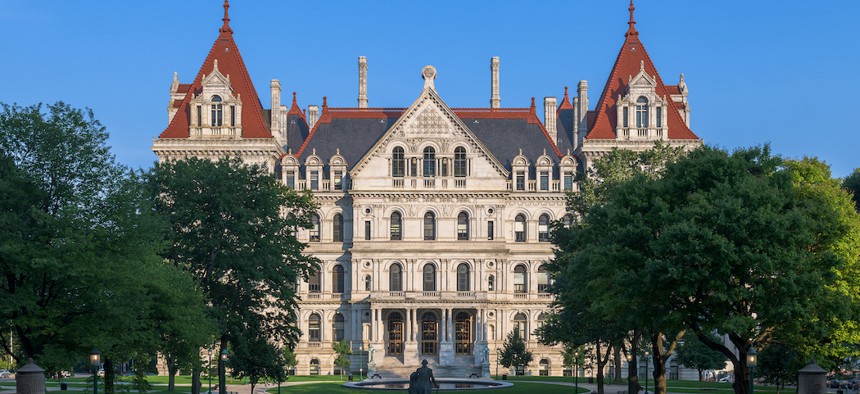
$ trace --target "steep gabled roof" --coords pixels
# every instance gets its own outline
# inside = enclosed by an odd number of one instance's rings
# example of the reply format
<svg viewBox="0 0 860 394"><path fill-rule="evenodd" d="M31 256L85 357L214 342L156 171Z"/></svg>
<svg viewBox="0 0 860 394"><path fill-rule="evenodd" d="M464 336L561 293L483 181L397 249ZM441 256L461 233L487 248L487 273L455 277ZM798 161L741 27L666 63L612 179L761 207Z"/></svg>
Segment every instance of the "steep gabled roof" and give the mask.
<svg viewBox="0 0 860 394"><path fill-rule="evenodd" d="M676 104L671 101L670 92L664 84L647 52L639 39L639 34L635 28L634 12L635 8L632 0L629 9L630 14L629 27L623 44L595 109L596 117L586 139L616 139L617 116L616 102L619 95L623 95L627 89L629 79L639 73L641 65L644 65L644 71L656 79L656 95L667 97L668 105L666 112L669 139L698 139L679 115Z"/></svg>
<svg viewBox="0 0 860 394"><path fill-rule="evenodd" d="M209 74L213 72L215 60L218 59L218 70L224 75L230 77L230 82L235 95L239 95L242 103L241 121L242 121L242 138L272 138L270 130L266 127L261 103L239 51L233 39L233 32L229 25L230 20L228 15L229 3L225 0L224 6L225 12L223 19L224 23L219 30L219 35L209 52L203 64L179 105L177 112L166 129L160 134L159 138L188 138L191 113L190 103L194 95L202 93L202 82L204 74Z"/></svg>

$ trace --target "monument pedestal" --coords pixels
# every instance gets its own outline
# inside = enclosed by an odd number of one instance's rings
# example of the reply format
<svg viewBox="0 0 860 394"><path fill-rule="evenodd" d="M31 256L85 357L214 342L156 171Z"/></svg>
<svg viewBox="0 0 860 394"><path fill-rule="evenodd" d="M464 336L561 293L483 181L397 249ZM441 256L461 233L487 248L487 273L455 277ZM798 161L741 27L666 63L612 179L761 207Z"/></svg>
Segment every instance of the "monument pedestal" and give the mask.
<svg viewBox="0 0 860 394"><path fill-rule="evenodd" d="M454 346L453 342L449 341L441 341L440 344L439 361L439 365L444 366L451 366L455 364L454 351Z"/></svg>

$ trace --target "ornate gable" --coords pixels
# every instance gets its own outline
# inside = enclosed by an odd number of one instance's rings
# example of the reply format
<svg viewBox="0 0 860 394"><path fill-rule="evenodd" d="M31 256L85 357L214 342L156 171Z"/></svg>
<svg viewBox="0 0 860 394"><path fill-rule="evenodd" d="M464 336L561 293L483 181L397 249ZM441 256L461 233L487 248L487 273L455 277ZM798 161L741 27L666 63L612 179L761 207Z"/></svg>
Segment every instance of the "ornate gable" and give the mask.
<svg viewBox="0 0 860 394"><path fill-rule="evenodd" d="M422 93L418 98L364 156L351 171L351 176L354 180L374 159L391 157L391 150L396 146L402 147L407 156L420 156L427 148L431 148L436 156L444 163L451 159L450 165L453 169L454 149L463 146L473 157L483 159L484 165L492 169L500 179L507 178L508 172L504 167L456 114L444 103L435 90L433 82L436 76L436 70L431 66L426 66L422 73L425 83Z"/></svg>

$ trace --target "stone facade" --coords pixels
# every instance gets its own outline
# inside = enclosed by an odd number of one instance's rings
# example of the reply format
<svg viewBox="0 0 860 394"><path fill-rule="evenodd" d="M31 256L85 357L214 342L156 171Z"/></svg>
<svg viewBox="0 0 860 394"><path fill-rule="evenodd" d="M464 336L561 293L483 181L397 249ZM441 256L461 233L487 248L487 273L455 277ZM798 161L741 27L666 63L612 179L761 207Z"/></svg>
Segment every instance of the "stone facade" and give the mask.
<svg viewBox="0 0 860 394"><path fill-rule="evenodd" d="M492 58L490 108L449 108L435 88L436 69L429 65L422 70L423 86L416 84L417 99L407 108L367 108L368 59L359 57L358 107L337 108L310 106L307 113L299 109L295 92L291 107L281 105L281 82L271 81L271 110L247 107L259 101L242 62L226 56L235 46L225 7L225 23L195 82L183 86L175 76L168 110L170 125L154 142L153 150L161 160L197 157L241 156L249 163L265 165L289 187L312 191L319 208L312 229L300 231L298 237L309 245L307 251L322 260L320 272L299 284L300 303L299 322L303 334L297 349L298 375L334 373L332 341L347 340L353 348L352 372L405 376L426 358L439 376L485 376L495 367L497 351L508 333L520 328L534 357L530 374L563 375L560 347L541 346L533 332L547 316L551 296L546 290L550 282L543 265L553 256L549 233L551 222L571 220L565 209L565 194L577 192L573 176L610 149L647 149L657 141L692 148L702 143L690 130L686 84L665 87L649 60L630 67L636 56L621 56L631 46L642 45L630 31L611 75L624 75L621 84L607 84L595 111L588 110L588 83L581 80L572 104L565 87L564 99L545 98L544 120L538 118L534 102L523 108L500 108L499 57ZM667 115L672 111L683 117L683 125Z"/></svg>

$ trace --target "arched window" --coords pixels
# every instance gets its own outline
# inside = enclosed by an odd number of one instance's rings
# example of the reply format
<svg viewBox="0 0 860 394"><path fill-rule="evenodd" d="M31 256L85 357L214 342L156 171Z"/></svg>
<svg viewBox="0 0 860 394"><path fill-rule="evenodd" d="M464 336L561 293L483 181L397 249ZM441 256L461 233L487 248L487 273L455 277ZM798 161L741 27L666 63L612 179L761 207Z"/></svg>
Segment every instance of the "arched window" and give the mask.
<svg viewBox="0 0 860 394"><path fill-rule="evenodd" d="M470 291L470 272L468 264L462 262L457 268L457 291Z"/></svg>
<svg viewBox="0 0 860 394"><path fill-rule="evenodd" d="M312 272L309 277L308 279L309 289L309 293L319 293L321 290L320 281L320 277L318 272Z"/></svg>
<svg viewBox="0 0 860 394"><path fill-rule="evenodd" d="M526 315L522 313L517 313L514 318L514 329L519 331L520 336L522 337L524 341L527 341L528 331L528 323Z"/></svg>
<svg viewBox="0 0 860 394"><path fill-rule="evenodd" d="M405 177L405 166L404 149L401 147L394 147L392 154L392 177Z"/></svg>
<svg viewBox="0 0 860 394"><path fill-rule="evenodd" d="M390 240L402 240L402 215L396 211L391 214L390 219Z"/></svg>
<svg viewBox="0 0 860 394"><path fill-rule="evenodd" d="M332 283L332 293L344 293L344 268L340 265L336 265L333 270Z"/></svg>
<svg viewBox="0 0 860 394"><path fill-rule="evenodd" d="M426 147L423 152L423 177L432 177L436 175L436 166L435 149L431 147Z"/></svg>
<svg viewBox="0 0 860 394"><path fill-rule="evenodd" d="M222 126L223 120L223 108L222 101L221 97L216 95L212 97L211 102L211 126L218 127Z"/></svg>
<svg viewBox="0 0 860 394"><path fill-rule="evenodd" d="M539 216L538 229L538 237L539 242L550 242L549 231L550 220L548 214L543 214Z"/></svg>
<svg viewBox="0 0 860 394"><path fill-rule="evenodd" d="M424 240L436 240L436 225L435 214L432 212L428 212L424 214L423 230L424 236Z"/></svg>
<svg viewBox="0 0 860 394"><path fill-rule="evenodd" d="M457 240L469 240L470 231L469 230L469 217L468 213L464 212L460 212L458 216L457 223Z"/></svg>
<svg viewBox="0 0 860 394"><path fill-rule="evenodd" d="M309 323L309 328L308 332L309 336L309 342L321 342L321 320L318 314L315 313L310 316L308 321Z"/></svg>
<svg viewBox="0 0 860 394"><path fill-rule="evenodd" d="M645 128L649 127L648 114L648 99L644 96L638 98L636 102L636 124L637 128Z"/></svg>
<svg viewBox="0 0 860 394"><path fill-rule="evenodd" d="M570 214L565 214L562 218L562 224L566 227L570 227L571 224L573 224L573 216Z"/></svg>
<svg viewBox="0 0 860 394"><path fill-rule="evenodd" d="M365 291L371 291L372 287L372 276L370 275L366 275L365 280Z"/></svg>
<svg viewBox="0 0 860 394"><path fill-rule="evenodd" d="M549 274L546 269L544 265L542 265L538 268L537 275L537 287L538 293L547 293L550 282Z"/></svg>
<svg viewBox="0 0 860 394"><path fill-rule="evenodd" d="M320 375L321 371L320 366L320 361L315 358L310 361L310 375Z"/></svg>
<svg viewBox="0 0 860 394"><path fill-rule="evenodd" d="M423 269L423 291L436 291L436 270L434 264L426 264Z"/></svg>
<svg viewBox="0 0 860 394"><path fill-rule="evenodd" d="M490 275L488 278L488 291L495 291L495 279L493 275Z"/></svg>
<svg viewBox="0 0 860 394"><path fill-rule="evenodd" d="M515 267L514 272L513 281L514 279L514 293L527 293L527 278L526 267L521 264Z"/></svg>
<svg viewBox="0 0 860 394"><path fill-rule="evenodd" d="M334 242L343 242L343 216L340 214L335 214L332 223L332 234Z"/></svg>
<svg viewBox="0 0 860 394"><path fill-rule="evenodd" d="M526 220L524 214L518 214L515 218L514 228L515 234L515 242L526 242Z"/></svg>
<svg viewBox="0 0 860 394"><path fill-rule="evenodd" d="M313 214L311 218L312 222L312 225L309 231L310 233L310 239L309 237L310 242L320 242L320 218L317 214Z"/></svg>
<svg viewBox="0 0 860 394"><path fill-rule="evenodd" d="M467 166L466 151L464 147L457 147L454 151L454 177L465 177L467 173Z"/></svg>
<svg viewBox="0 0 860 394"><path fill-rule="evenodd" d="M547 314L545 313L540 313L537 318L537 323L539 329L544 324L545 324L547 318Z"/></svg>
<svg viewBox="0 0 860 394"><path fill-rule="evenodd" d="M402 268L400 264L396 263L390 266L389 271L389 291L403 291L402 284Z"/></svg>
<svg viewBox="0 0 860 394"><path fill-rule="evenodd" d="M345 320L343 314L338 313L334 316L333 323L333 336L335 341L340 341L344 339L344 335L345 331L344 328L345 324Z"/></svg>

